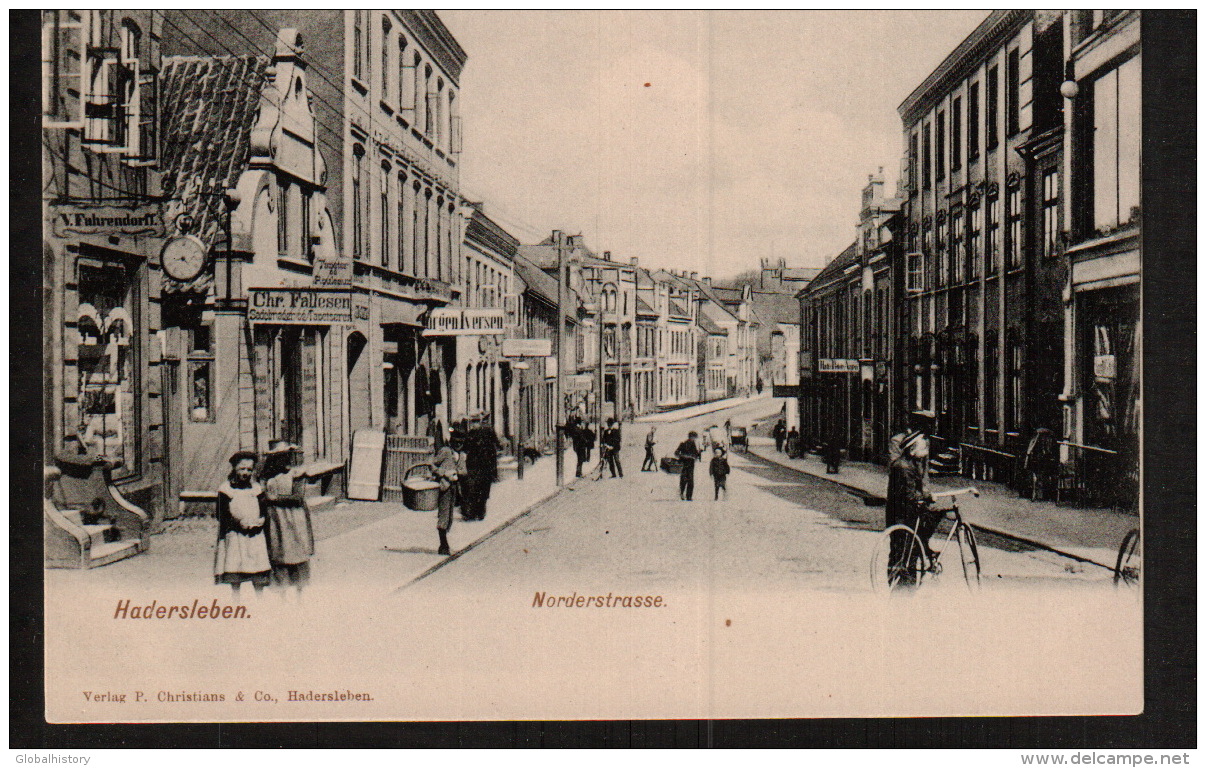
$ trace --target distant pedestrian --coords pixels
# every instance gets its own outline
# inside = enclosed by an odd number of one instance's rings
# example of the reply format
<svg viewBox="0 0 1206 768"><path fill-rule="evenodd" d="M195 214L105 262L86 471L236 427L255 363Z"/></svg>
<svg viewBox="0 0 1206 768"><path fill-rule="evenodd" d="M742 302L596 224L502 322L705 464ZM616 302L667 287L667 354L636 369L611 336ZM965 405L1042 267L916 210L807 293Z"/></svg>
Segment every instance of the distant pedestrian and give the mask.
<svg viewBox="0 0 1206 768"><path fill-rule="evenodd" d="M311 516L304 497L298 486L304 479L304 474L290 465L295 446L284 440L272 440L269 445L260 475L264 490L267 523L266 530L269 560L272 567L272 584L283 589L286 600L290 591L294 589L299 599L303 588L310 581L310 560L315 550Z"/></svg>
<svg viewBox="0 0 1206 768"><path fill-rule="evenodd" d="M233 595L237 597L244 582L250 582L258 594L270 583L271 567L265 533L265 515L263 489L253 478L257 455L250 451L238 451L230 457L231 473L218 489L217 514L219 529L215 555L214 572L215 584L230 584Z"/></svg>
<svg viewBox="0 0 1206 768"><path fill-rule="evenodd" d="M449 442L440 449L433 462L435 478L439 485L437 501L437 531L439 539L438 555L451 555L448 534L452 526L458 483L462 480L459 469L462 462L460 454L461 436L454 432ZM464 507L461 514L464 516Z"/></svg>
<svg viewBox="0 0 1206 768"><path fill-rule="evenodd" d="M732 428L731 419L726 419L724 425L726 444L731 446L732 442Z"/></svg>
<svg viewBox="0 0 1206 768"><path fill-rule="evenodd" d="M776 422L771 434L774 439L777 452L782 452L787 433L785 421L781 419Z"/></svg>
<svg viewBox="0 0 1206 768"><path fill-rule="evenodd" d="M695 463L701 458L701 453L696 441L698 434L692 430L687 438L676 449L675 456L680 462L681 466L679 487L680 493L680 499L691 501L693 496Z"/></svg>
<svg viewBox="0 0 1206 768"><path fill-rule="evenodd" d="M606 426L600 439L602 457L611 473L611 478L624 477L619 455L622 442L622 435L619 425L614 418L608 417Z"/></svg>
<svg viewBox="0 0 1206 768"><path fill-rule="evenodd" d="M483 520L486 515L488 501L492 487L498 476L498 454L500 444L493 430L480 420L479 415L476 426L470 429L466 437L464 451L465 455L466 481L463 485L465 498L462 509L462 517L466 520Z"/></svg>
<svg viewBox="0 0 1206 768"><path fill-rule="evenodd" d="M654 448L656 444L656 427L651 426L645 438L645 452L644 461L641 470L642 472L649 471L656 471L656 458L654 452Z"/></svg>
<svg viewBox="0 0 1206 768"><path fill-rule="evenodd" d="M714 449L714 455L710 462L709 472L713 479L714 483L714 500L718 500L721 491L724 490L727 501L727 477L730 472L730 468L726 456L726 452L723 446L717 445Z"/></svg>
<svg viewBox="0 0 1206 768"><path fill-rule="evenodd" d="M572 425L568 425L566 430L572 444L576 459L575 477L581 478L583 465L589 462L590 455L594 440L594 433L586 422L577 422Z"/></svg>
<svg viewBox="0 0 1206 768"><path fill-rule="evenodd" d="M756 381L756 392L760 395L764 388L763 379L759 376Z"/></svg>
<svg viewBox="0 0 1206 768"><path fill-rule="evenodd" d="M800 436L798 430L793 426L788 433L786 440L786 450L789 457L795 458L800 455Z"/></svg>
<svg viewBox="0 0 1206 768"><path fill-rule="evenodd" d="M836 439L832 439L825 445L824 456L827 474L836 474L840 473L840 467L842 459L842 448L840 443Z"/></svg>

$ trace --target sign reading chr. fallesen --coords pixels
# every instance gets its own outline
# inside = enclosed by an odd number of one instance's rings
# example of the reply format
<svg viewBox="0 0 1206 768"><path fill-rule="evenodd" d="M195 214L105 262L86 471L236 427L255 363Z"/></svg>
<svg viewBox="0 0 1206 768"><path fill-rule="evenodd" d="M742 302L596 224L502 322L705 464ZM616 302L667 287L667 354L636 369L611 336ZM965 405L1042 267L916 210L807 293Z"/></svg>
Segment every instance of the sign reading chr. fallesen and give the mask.
<svg viewBox="0 0 1206 768"><path fill-rule="evenodd" d="M253 322L284 324L347 324L353 321L353 304L351 292L347 290L306 288L250 288L248 292L248 318Z"/></svg>

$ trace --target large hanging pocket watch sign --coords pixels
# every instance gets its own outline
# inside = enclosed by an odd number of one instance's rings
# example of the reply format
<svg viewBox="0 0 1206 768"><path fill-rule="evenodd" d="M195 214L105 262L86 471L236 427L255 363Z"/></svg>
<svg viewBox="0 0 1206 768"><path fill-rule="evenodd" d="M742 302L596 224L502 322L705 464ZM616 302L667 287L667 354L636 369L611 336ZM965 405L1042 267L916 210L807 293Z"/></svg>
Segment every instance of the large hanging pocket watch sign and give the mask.
<svg viewBox="0 0 1206 768"><path fill-rule="evenodd" d="M166 275L176 281L185 282L195 279L204 269L208 255L208 248L202 240L192 235L184 235L167 240L161 252L161 264Z"/></svg>

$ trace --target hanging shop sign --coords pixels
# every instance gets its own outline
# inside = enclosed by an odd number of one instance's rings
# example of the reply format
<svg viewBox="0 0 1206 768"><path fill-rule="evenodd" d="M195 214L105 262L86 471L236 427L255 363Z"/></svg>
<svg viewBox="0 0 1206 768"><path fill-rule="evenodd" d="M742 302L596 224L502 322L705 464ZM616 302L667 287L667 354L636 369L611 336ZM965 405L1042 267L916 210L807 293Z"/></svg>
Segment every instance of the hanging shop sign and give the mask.
<svg viewBox="0 0 1206 768"><path fill-rule="evenodd" d="M594 377L589 374L577 374L567 376L563 379L564 389L565 393L589 392L593 390L594 384Z"/></svg>
<svg viewBox="0 0 1206 768"><path fill-rule="evenodd" d="M342 257L338 254L316 250L313 265L313 279L315 285L325 287L350 287L352 283L353 267L351 260Z"/></svg>
<svg viewBox="0 0 1206 768"><path fill-rule="evenodd" d="M348 290L312 288L249 288L248 293L248 320L261 323L318 325L347 324L353 322L353 303L351 294Z"/></svg>
<svg viewBox="0 0 1206 768"><path fill-rule="evenodd" d="M505 312L500 309L439 308L431 310L428 314L423 333L424 336L442 336L480 334L503 334L505 330Z"/></svg>
<svg viewBox="0 0 1206 768"><path fill-rule="evenodd" d="M59 237L78 235L121 235L162 237L165 232L158 205L127 206L105 205L55 206L52 228L55 235Z"/></svg>
<svg viewBox="0 0 1206 768"><path fill-rule="evenodd" d="M502 343L502 353L504 357L549 357L552 353L552 345L550 339L505 339Z"/></svg>
<svg viewBox="0 0 1206 768"><path fill-rule="evenodd" d="M818 372L823 373L858 373L860 369L859 361L856 359L834 359L820 358L818 361Z"/></svg>

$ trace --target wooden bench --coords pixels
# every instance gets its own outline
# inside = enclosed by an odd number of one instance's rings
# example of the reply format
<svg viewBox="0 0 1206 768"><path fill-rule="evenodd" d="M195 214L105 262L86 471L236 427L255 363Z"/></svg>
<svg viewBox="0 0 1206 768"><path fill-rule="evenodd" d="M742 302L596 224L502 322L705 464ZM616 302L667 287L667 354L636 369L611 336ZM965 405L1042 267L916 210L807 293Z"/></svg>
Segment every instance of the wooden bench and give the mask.
<svg viewBox="0 0 1206 768"><path fill-rule="evenodd" d="M346 464L342 462L316 461L296 467L299 473L299 480L304 484L306 497L320 497L325 500L329 497L341 497L345 496ZM216 516L216 509L218 494L216 490L182 491L178 494L178 516L185 516L189 511L190 506L203 506L207 516Z"/></svg>
<svg viewBox="0 0 1206 768"><path fill-rule="evenodd" d="M205 515L210 516L216 516L216 510L218 494L216 490L209 491L181 491L178 496L178 515L182 517L187 514L189 505L202 505L206 508Z"/></svg>

